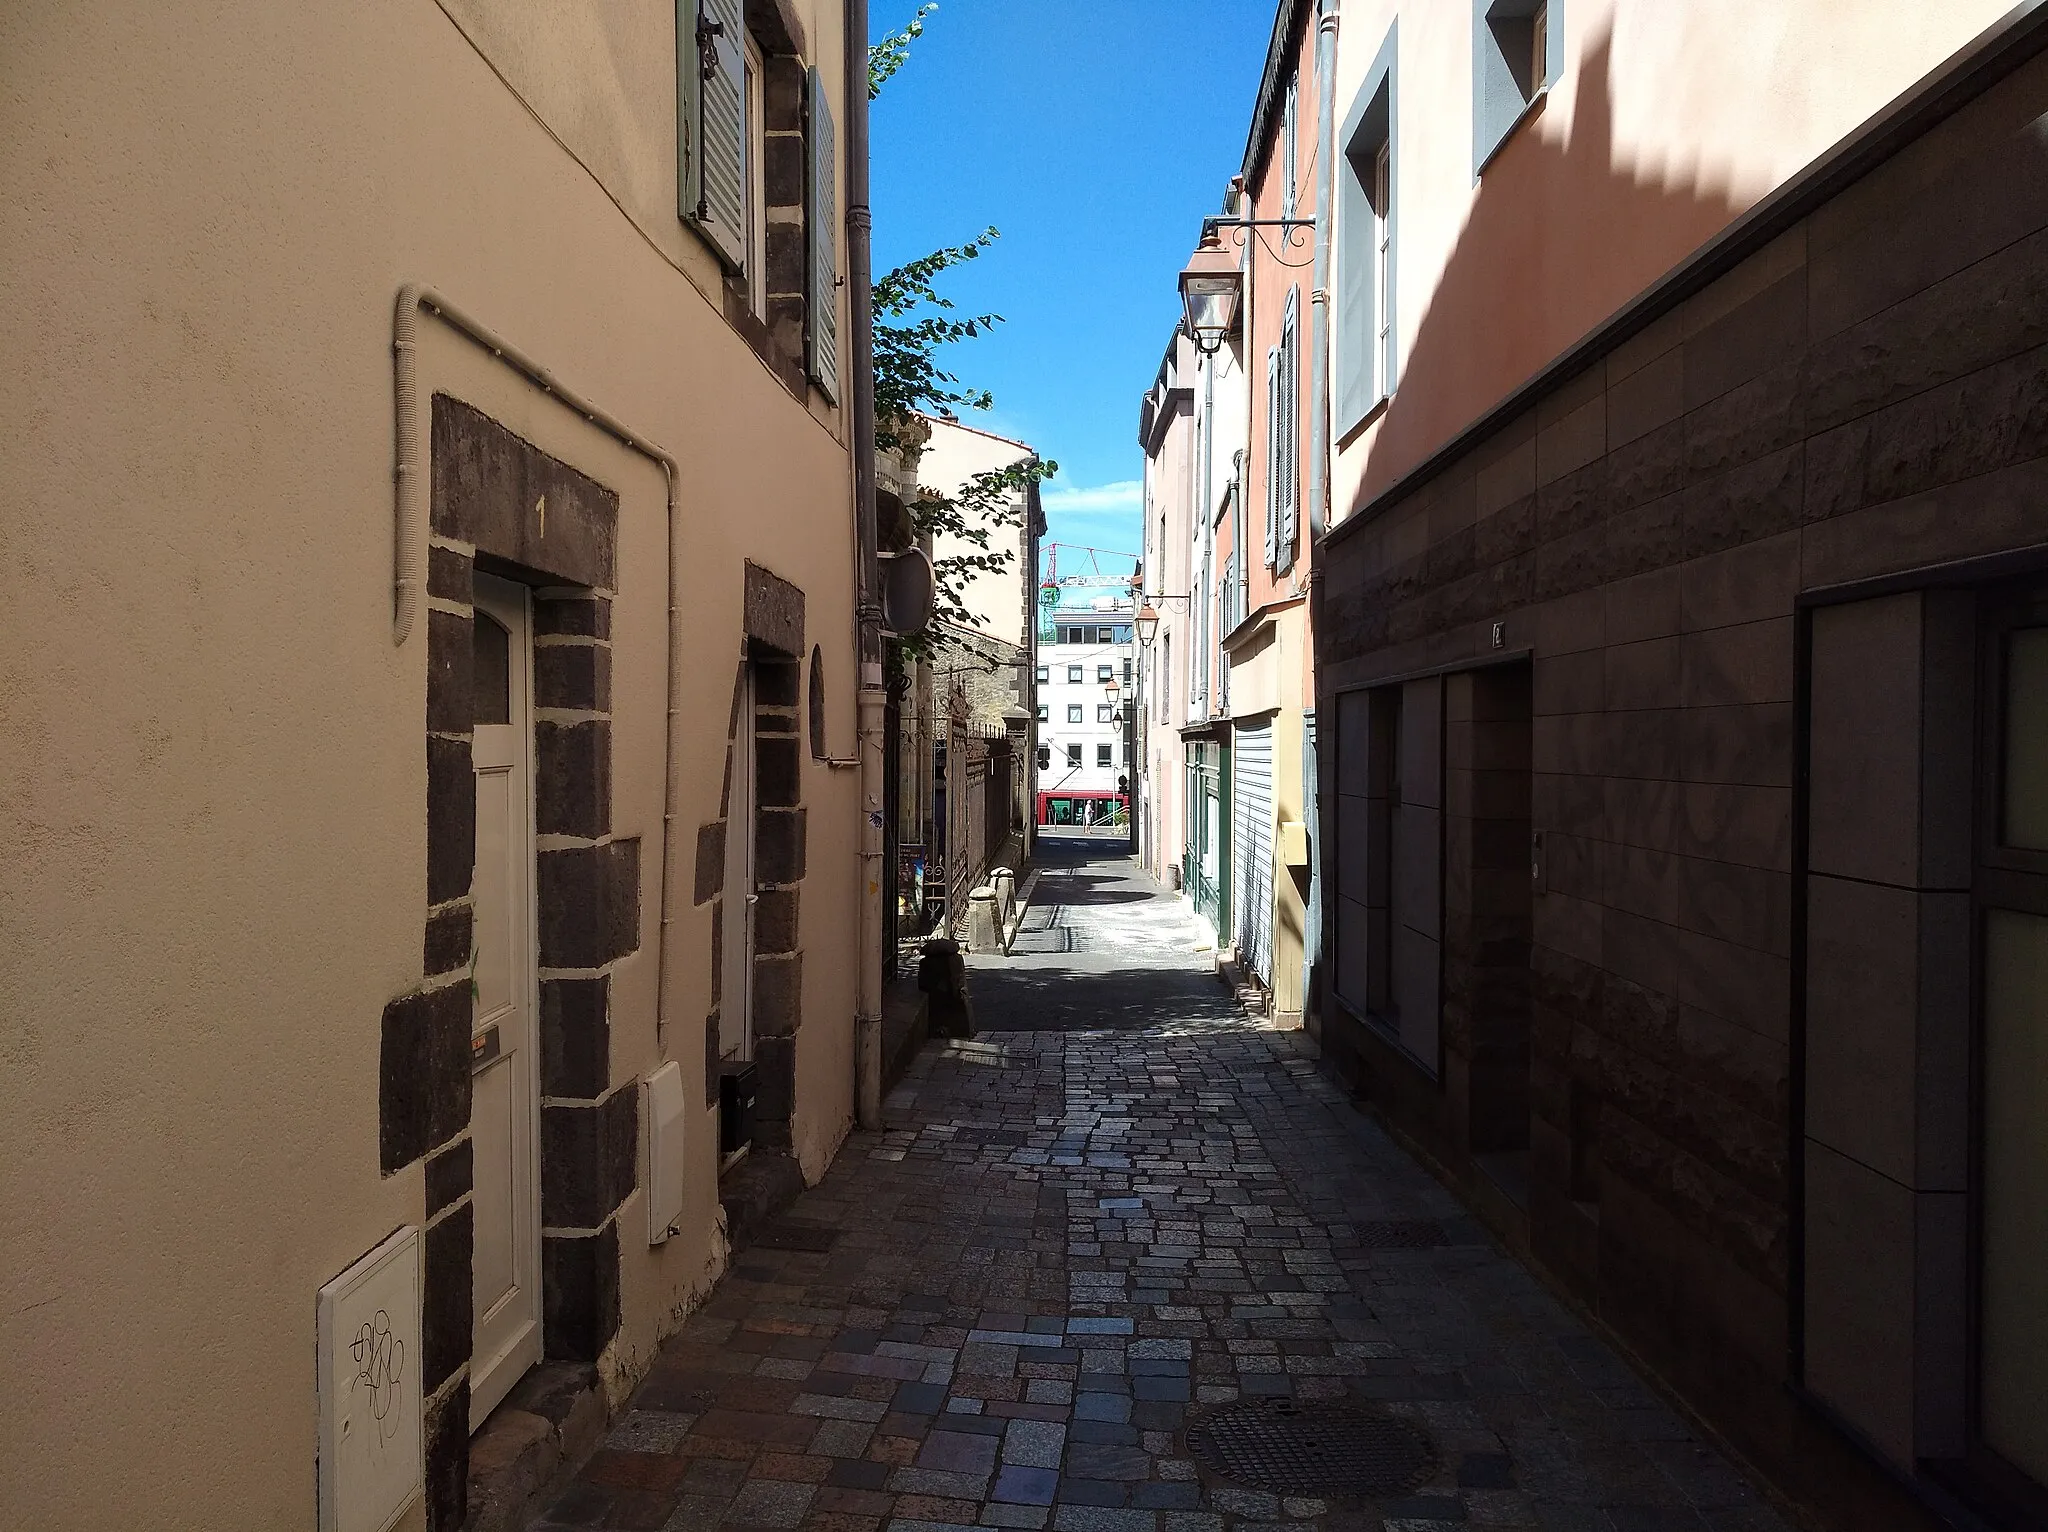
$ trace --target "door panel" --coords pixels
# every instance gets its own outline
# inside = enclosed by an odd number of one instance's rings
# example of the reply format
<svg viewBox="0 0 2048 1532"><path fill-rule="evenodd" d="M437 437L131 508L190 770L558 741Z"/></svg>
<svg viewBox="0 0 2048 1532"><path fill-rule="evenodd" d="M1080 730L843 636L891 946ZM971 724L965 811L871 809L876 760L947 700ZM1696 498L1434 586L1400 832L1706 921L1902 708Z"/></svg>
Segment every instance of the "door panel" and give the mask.
<svg viewBox="0 0 2048 1532"><path fill-rule="evenodd" d="M2048 1483L2048 1284L2048 1119L2043 1110L2048 1060L2048 917L1996 908L1986 913L1984 1006L1981 1381L1982 1430L1987 1444L2039 1483Z"/></svg>
<svg viewBox="0 0 2048 1532"><path fill-rule="evenodd" d="M473 1100L474 1323L471 1392L471 1428L479 1425L542 1351L539 1269L537 1015L530 630L526 590L479 574L476 578L477 692L472 747L475 786Z"/></svg>
<svg viewBox="0 0 2048 1532"><path fill-rule="evenodd" d="M753 1057L751 1002L754 915L757 902L754 887L755 769L755 698L751 665L742 667L737 711L738 723L730 748L731 768L726 821L720 1005L720 1052L726 1058L748 1060Z"/></svg>

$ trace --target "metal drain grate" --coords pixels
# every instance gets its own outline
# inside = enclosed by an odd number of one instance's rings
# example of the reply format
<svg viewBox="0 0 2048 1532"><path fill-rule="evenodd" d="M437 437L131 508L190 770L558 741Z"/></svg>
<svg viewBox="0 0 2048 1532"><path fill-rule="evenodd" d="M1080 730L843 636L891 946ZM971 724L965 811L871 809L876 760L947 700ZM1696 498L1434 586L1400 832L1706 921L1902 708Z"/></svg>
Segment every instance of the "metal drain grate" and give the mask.
<svg viewBox="0 0 2048 1532"><path fill-rule="evenodd" d="M1289 1398L1268 1398L1233 1404L1188 1427L1189 1451L1213 1471L1252 1487L1285 1496L1384 1497L1411 1494L1434 1474L1439 1459L1430 1437L1406 1420L1351 1401L1299 1401Z"/></svg>
<svg viewBox="0 0 2048 1532"><path fill-rule="evenodd" d="M1359 1242L1367 1248L1387 1250L1410 1250L1436 1248L1447 1244L1447 1237L1442 1225L1432 1220L1370 1220L1358 1225Z"/></svg>

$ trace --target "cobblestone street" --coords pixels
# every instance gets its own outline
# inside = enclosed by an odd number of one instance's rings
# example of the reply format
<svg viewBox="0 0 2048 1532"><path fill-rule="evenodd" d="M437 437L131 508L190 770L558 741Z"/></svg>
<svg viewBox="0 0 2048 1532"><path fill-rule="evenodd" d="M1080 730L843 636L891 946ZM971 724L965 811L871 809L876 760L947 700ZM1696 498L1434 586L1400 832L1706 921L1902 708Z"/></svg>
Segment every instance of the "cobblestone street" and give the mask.
<svg viewBox="0 0 2048 1532"><path fill-rule="evenodd" d="M927 1046L889 1102L889 1131L850 1139L829 1175L750 1248L665 1352L601 1451L537 1526L915 1532L965 1525L1079 1532L1204 1532L1285 1526L1425 1532L1468 1526L1646 1532L1783 1527L1749 1486L1320 1074L1305 1041L1245 1021L1229 1002L1185 908L1134 876L1113 847L1047 857L1019 957L972 974L980 1036ZM1340 1498L1286 1492L1288 1471L1318 1468L1312 1449L1261 1488L1201 1461L1190 1435L1227 1446L1229 1407L1264 1401L1255 1419L1282 1426L1341 1403L1410 1454L1394 1491Z"/></svg>

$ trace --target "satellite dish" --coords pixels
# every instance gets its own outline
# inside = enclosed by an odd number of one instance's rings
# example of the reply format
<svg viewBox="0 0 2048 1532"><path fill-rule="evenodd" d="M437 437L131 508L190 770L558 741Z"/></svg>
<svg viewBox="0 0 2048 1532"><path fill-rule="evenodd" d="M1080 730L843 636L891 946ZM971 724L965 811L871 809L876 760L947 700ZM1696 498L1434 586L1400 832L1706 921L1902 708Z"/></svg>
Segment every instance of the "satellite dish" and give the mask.
<svg viewBox="0 0 2048 1532"><path fill-rule="evenodd" d="M880 554L881 597L884 627L895 636L911 636L922 632L930 622L934 611L935 579L932 563L922 550L914 548L898 553Z"/></svg>

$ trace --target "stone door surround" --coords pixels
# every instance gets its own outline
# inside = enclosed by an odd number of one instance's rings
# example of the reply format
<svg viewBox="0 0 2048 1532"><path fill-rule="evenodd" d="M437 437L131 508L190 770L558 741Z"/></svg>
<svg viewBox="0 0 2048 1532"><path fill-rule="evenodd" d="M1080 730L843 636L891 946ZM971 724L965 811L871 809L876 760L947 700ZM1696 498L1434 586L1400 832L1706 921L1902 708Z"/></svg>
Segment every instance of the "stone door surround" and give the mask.
<svg viewBox="0 0 2048 1532"><path fill-rule="evenodd" d="M741 728L753 729L755 750L754 871L755 916L752 985L757 1079L756 1142L762 1149L785 1153L790 1149L795 1085L795 1052L802 1011L801 885L806 871L806 811L802 803L802 758L799 736L799 700L805 629L805 594L798 586L749 561L744 565L743 634L732 693L720 818L698 829L694 903L713 905L711 946L712 1006L705 1023L705 1089L707 1106L716 1100L721 1061L722 951L729 898L746 892L725 890L725 839L732 821L733 746ZM755 680L753 718L740 717L745 675L750 666Z"/></svg>
<svg viewBox="0 0 2048 1532"><path fill-rule="evenodd" d="M471 759L472 578L478 568L533 587L536 827L545 847L537 855L542 1302L545 1356L594 1363L619 1324L617 1211L637 1185L638 1098L633 1081L610 1078L609 1013L610 967L639 944L640 840L611 835L611 605L616 587L619 495L449 395L432 398L430 519L427 582L427 899L421 984L385 1007L380 1056L380 1168L387 1176L425 1158L423 1349L429 1526L457 1528L466 1514L474 1224L469 1130L474 789Z"/></svg>

